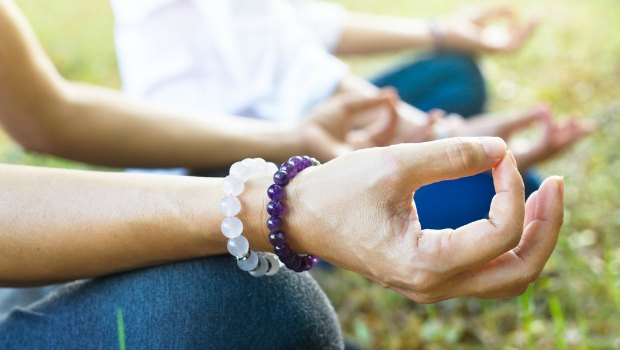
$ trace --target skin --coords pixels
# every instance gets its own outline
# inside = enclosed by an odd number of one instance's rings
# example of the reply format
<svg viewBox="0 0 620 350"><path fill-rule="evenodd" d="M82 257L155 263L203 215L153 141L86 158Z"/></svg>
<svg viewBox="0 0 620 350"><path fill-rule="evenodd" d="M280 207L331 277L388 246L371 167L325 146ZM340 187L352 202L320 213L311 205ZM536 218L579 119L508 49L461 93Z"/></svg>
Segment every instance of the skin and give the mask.
<svg viewBox="0 0 620 350"><path fill-rule="evenodd" d="M407 144L356 151L300 173L287 187L285 231L292 248L300 252L315 254L335 265L357 272L418 302L433 302L459 296L499 298L519 294L537 277L554 248L562 222L563 179L556 177L547 179L539 191L524 204L523 185L513 157L499 138L456 138L419 144ZM132 269L225 252L225 238L218 231L223 215L218 212L218 202L223 196L220 179L103 173L3 165L0 174L0 182L5 190L0 198L2 220L0 234L0 283L5 286L29 286L104 275ZM489 220L480 220L455 230L421 230L412 196L415 189L432 182L471 175L492 168L497 194L493 200ZM267 200L264 190L271 180L267 177L259 177L249 181L241 197L244 232L253 249L268 251L265 204Z"/></svg>

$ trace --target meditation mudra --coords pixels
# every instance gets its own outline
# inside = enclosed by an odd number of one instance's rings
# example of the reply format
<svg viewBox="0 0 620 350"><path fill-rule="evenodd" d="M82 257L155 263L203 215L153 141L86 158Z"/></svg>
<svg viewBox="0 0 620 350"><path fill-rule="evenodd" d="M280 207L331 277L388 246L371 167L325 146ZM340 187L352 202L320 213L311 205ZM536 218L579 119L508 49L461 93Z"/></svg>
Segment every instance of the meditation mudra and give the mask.
<svg viewBox="0 0 620 350"><path fill-rule="evenodd" d="M385 84L397 88L380 90L348 75L346 68L316 42L307 47L310 33L288 1L270 1L261 6L245 1L114 1L118 19L121 68L129 95L153 100L145 103L108 89L64 80L56 71L13 1L1 0L0 9L0 120L8 133L26 149L99 165L141 168L184 168L201 173L224 168L223 177L199 177L67 170L0 164L3 193L0 197L0 285L13 288L62 284L36 302L13 306L0 316L0 348L116 348L119 344L118 315L122 314L124 341L127 348L208 349L335 349L345 347L337 317L329 301L308 272L319 259L362 275L419 303L432 303L457 297L501 298L519 295L538 277L555 246L562 224L564 185L562 177L550 176L525 199L524 170L502 139L527 123L548 123L550 136L557 127L540 108L499 120L444 120L442 115L429 116L398 98L409 99L396 78ZM373 52L431 45L438 39L447 48L487 51L484 43L457 41L447 28L434 39L425 22L411 20L412 31L402 32L376 25L364 26L356 16L337 9L339 20L351 19L343 33L331 32L332 47L344 53ZM459 225L427 228L420 213L460 199L437 196L435 204L411 198L431 185L445 182L478 176L492 189L483 217L453 216ZM271 47L288 43L303 51L286 51L258 71L242 62L244 52L215 52L227 46L216 35L218 25L239 35L232 47L240 48L254 38L252 25L284 34ZM156 33L166 18L183 23L180 32L147 40L178 44L167 50L172 60L164 64L176 78L166 87L164 71L155 72L146 84L135 68L145 63L149 48L161 49L147 44L131 52L127 38ZM278 91L258 91L259 86L248 86L244 101L236 100L231 92L248 82L244 73L269 74L276 62L288 62L286 76L263 87ZM197 71L175 71L175 55L187 49L186 43L205 49L206 40L192 36L213 28L209 56L196 61L186 55ZM451 54L420 64L465 65L482 85L473 61L467 55ZM242 16L248 26L234 30L219 21L225 14ZM231 72L217 65L217 57L233 57L245 69ZM289 88L308 80L306 99L289 95ZM445 105L428 104L451 113L449 93L441 89ZM328 69L316 71L316 81L301 73L309 65ZM451 133L436 141L437 123ZM529 153L521 159L538 160L551 154ZM575 135L588 132L583 126L573 125ZM221 72L224 82L204 72ZM261 93L278 99L254 100ZM527 25L518 35L525 36L531 29ZM252 11L268 16L258 21ZM193 16L208 15L211 23ZM372 34L377 40L359 40ZM194 29L200 22L210 28ZM481 111L464 109L462 115ZM308 1L307 6L326 4Z"/></svg>

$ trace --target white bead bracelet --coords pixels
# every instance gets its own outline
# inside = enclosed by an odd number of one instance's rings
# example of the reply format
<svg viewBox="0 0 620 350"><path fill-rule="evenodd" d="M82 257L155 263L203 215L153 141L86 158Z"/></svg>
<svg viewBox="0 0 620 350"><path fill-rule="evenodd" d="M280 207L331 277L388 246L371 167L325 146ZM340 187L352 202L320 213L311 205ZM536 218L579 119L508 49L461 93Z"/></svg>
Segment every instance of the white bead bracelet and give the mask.
<svg viewBox="0 0 620 350"><path fill-rule="evenodd" d="M273 275L280 269L281 263L275 254L266 252L256 252L250 249L248 240L242 235L243 229L243 224L240 219L235 216L241 211L241 204L237 196L243 192L245 182L256 176L272 175L279 169L275 164L259 158L249 159L249 158L233 164L230 169L230 174L223 180L223 189L226 194L220 203L220 210L226 217L221 224L221 231L224 236L228 238L227 246L229 253L237 259L237 264L243 271L247 271L253 276L258 277L264 275Z"/></svg>

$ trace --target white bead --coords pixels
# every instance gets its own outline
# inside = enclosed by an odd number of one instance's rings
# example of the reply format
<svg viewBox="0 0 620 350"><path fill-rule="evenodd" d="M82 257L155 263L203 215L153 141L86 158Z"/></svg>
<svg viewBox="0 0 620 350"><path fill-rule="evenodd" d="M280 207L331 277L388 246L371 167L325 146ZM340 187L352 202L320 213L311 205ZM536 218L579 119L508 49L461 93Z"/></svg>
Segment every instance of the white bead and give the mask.
<svg viewBox="0 0 620 350"><path fill-rule="evenodd" d="M260 170L261 166L260 162L259 164L255 159L251 159L250 158L242 160L242 163L248 166L251 170L251 177L255 176Z"/></svg>
<svg viewBox="0 0 620 350"><path fill-rule="evenodd" d="M242 235L228 240L227 244L227 248L230 254L238 258L246 255L249 249L249 243L247 239Z"/></svg>
<svg viewBox="0 0 620 350"><path fill-rule="evenodd" d="M252 172L250 167L248 165L241 162L236 162L231 166L230 171L230 175L233 175L239 178L244 182L248 181L248 180L251 176Z"/></svg>
<svg viewBox="0 0 620 350"><path fill-rule="evenodd" d="M265 275L269 276L273 275L277 273L281 266L281 262L275 254L267 253L266 255L265 253L265 258L270 261L271 266L265 274Z"/></svg>
<svg viewBox="0 0 620 350"><path fill-rule="evenodd" d="M277 165L274 163L271 162L267 163L267 175L271 175L272 176L279 170Z"/></svg>
<svg viewBox="0 0 620 350"><path fill-rule="evenodd" d="M221 226L221 230L224 236L228 238L235 238L239 236L243 231L243 225L240 219L236 217L226 217L222 222Z"/></svg>
<svg viewBox="0 0 620 350"><path fill-rule="evenodd" d="M268 264L266 258L261 255L260 254L258 258L259 262L258 267L255 271L250 271L250 274L255 277L259 277L265 275L268 269Z"/></svg>
<svg viewBox="0 0 620 350"><path fill-rule="evenodd" d="M255 251L250 251L250 253L249 257L245 260L238 260L237 263L240 269L244 271L251 271L255 269L258 264L258 255Z"/></svg>
<svg viewBox="0 0 620 350"><path fill-rule="evenodd" d="M255 163L256 161L257 166L256 173L252 175L257 176L263 175L266 173L267 169L267 163L264 159L260 158L254 158Z"/></svg>
<svg viewBox="0 0 620 350"><path fill-rule="evenodd" d="M240 211L241 207L241 203L240 202L235 196L231 195L226 195L220 202L220 209L223 214L228 217L231 217L237 215Z"/></svg>
<svg viewBox="0 0 620 350"><path fill-rule="evenodd" d="M223 181L223 187L224 191L226 194L230 194L234 196L237 196L243 192L244 187L244 183L239 177L232 175L228 175L230 176L225 177Z"/></svg>

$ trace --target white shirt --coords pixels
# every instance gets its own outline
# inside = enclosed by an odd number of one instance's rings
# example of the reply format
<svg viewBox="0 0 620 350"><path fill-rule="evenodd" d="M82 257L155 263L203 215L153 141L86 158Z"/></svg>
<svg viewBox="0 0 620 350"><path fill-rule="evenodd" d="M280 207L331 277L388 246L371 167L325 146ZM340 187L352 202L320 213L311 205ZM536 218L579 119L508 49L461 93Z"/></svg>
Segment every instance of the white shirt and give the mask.
<svg viewBox="0 0 620 350"><path fill-rule="evenodd" d="M343 8L335 4L304 0L110 0L116 19L116 47L124 90L128 95L150 100L168 106L234 114L251 117L282 121L292 121L304 116L314 105L331 95L347 72L347 67L329 52L338 42L346 14Z"/></svg>

